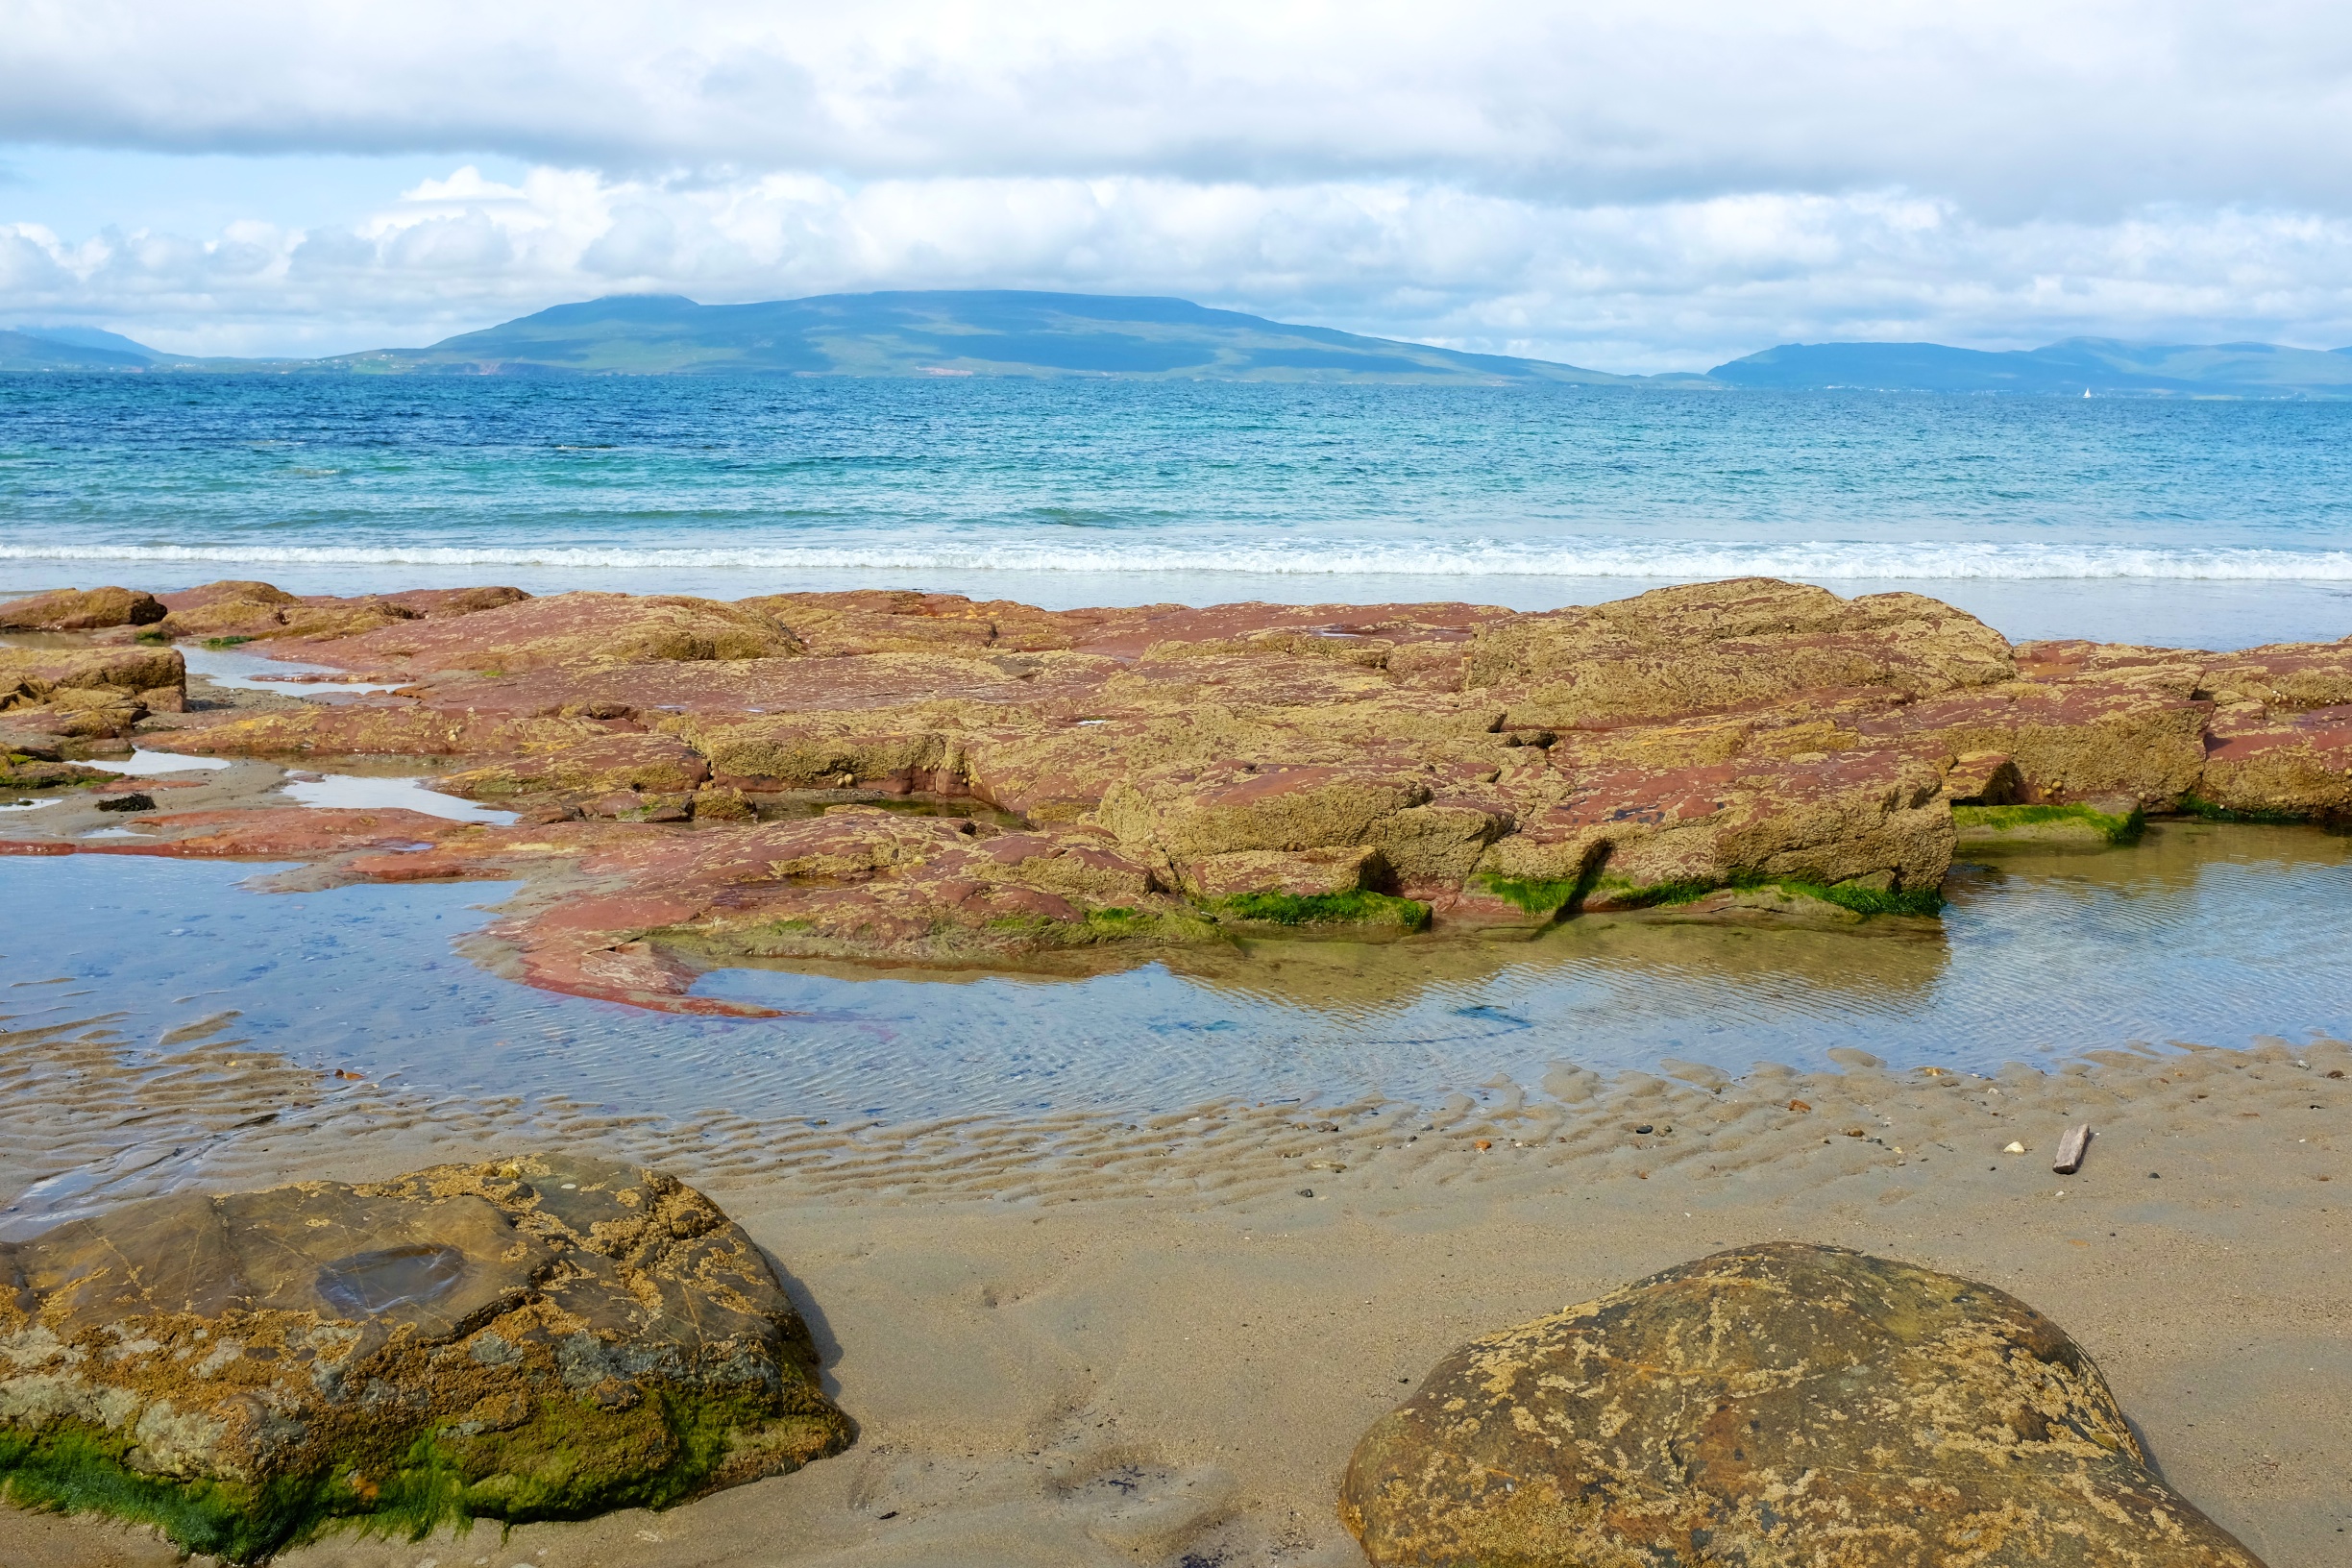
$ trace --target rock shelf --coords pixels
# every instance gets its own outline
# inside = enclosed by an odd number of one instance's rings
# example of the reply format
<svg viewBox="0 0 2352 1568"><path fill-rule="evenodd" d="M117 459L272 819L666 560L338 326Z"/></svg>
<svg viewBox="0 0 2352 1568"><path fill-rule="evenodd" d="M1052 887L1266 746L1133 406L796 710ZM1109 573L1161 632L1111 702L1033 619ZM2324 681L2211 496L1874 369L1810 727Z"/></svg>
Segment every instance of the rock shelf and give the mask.
<svg viewBox="0 0 2352 1568"><path fill-rule="evenodd" d="M480 589L328 601L244 582L151 597L105 589L0 606L0 620L65 645L0 650L1 723L16 770L135 735L150 749L295 761L414 759L449 792L522 812L513 827L460 825L398 811L286 814L284 801L146 817L137 838L80 844L61 818L8 849L303 858L343 878L522 877L531 885L495 933L531 983L646 1006L734 1012L690 992L703 968L733 962L1099 969L1264 928L1383 939L1423 931L1511 939L1587 910L1657 909L1663 918L1883 930L1934 914L1956 842L2118 842L2146 814L2340 821L2352 816L2352 640L2220 653L2070 642L2012 644L1972 617L1917 594L1855 597L1768 579L1738 579L1535 615L1464 604L1151 606L1058 612L915 592L786 595L741 600ZM336 701L189 706L173 635L227 640L397 688ZM112 629L86 628L97 604L123 610Z"/></svg>

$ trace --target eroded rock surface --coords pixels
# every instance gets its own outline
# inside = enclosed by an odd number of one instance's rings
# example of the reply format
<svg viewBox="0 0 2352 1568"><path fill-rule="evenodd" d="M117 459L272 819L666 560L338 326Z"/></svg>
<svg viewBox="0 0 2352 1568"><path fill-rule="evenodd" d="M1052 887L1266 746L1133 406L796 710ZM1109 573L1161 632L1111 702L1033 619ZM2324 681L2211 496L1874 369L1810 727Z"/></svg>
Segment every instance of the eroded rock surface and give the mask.
<svg viewBox="0 0 2352 1568"><path fill-rule="evenodd" d="M86 590L59 590L0 604L0 631L18 630L60 631L86 631L128 625L143 625L165 619L166 609L151 595L114 586Z"/></svg>
<svg viewBox="0 0 2352 1568"><path fill-rule="evenodd" d="M349 638L411 621L449 618L523 601L531 596L510 587L485 587L453 590L408 590L388 595L349 598L293 595L265 582L233 578L158 597L164 611L156 629L174 637L238 642L289 638Z"/></svg>
<svg viewBox="0 0 2352 1568"><path fill-rule="evenodd" d="M655 1507L803 1464L846 1446L848 1422L819 1391L808 1332L752 1240L701 1195L660 1174L600 1161L536 1156L354 1186L319 1182L223 1198L185 1194L142 1202L0 1247L0 1482L13 1505L102 1509L158 1525L184 1547L245 1560L346 1516L414 1529L443 1518L575 1517L618 1507Z"/></svg>
<svg viewBox="0 0 2352 1568"><path fill-rule="evenodd" d="M2261 1568L2254 1556L2156 1475L2095 1365L2056 1325L2003 1291L1834 1247L1777 1243L1723 1252L1462 1348L1361 1439L1343 1481L1342 1514L1376 1564L1680 1568L1711 1564L1816 1568Z"/></svg>
<svg viewBox="0 0 2352 1568"><path fill-rule="evenodd" d="M1852 598L1770 579L1737 579L1537 615L1465 604L1153 606L1061 611L917 593L787 594L739 601L488 590L306 601L252 582L160 596L175 626L251 625L268 651L397 684L396 692L331 703L283 701L173 717L126 677L18 680L28 723L218 757L429 759L446 790L519 811L517 827L421 832L413 854L361 826L305 851L335 876L522 876L535 888L498 929L536 982L650 1005L688 1006L696 965L735 959L1055 967L1139 962L1172 945L1272 927L1385 938L1418 929L1531 931L1584 909L1651 909L1663 918L1889 931L1936 908L1961 814L1972 845L2123 842L2146 813L2340 820L2352 815L2352 640L2220 654L2063 641L2011 646L1972 617L1914 594ZM287 836L262 813L157 819L109 852L259 854ZM20 660L173 656L129 647L10 653Z"/></svg>
<svg viewBox="0 0 2352 1568"><path fill-rule="evenodd" d="M24 737L9 749L37 755L44 736L71 739L118 738L129 734L134 724L157 712L182 712L185 697L185 663L178 650L165 646L114 647L0 649L0 746L18 736Z"/></svg>

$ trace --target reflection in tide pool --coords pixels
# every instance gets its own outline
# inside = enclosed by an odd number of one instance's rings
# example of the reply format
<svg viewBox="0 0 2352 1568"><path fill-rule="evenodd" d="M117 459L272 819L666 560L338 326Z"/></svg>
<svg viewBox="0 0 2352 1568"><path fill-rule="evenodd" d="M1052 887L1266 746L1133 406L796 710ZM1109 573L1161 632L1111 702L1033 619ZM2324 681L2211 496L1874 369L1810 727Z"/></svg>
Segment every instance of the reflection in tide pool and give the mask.
<svg viewBox="0 0 2352 1568"><path fill-rule="evenodd" d="M1080 981L999 977L856 979L737 969L707 976L702 992L793 1011L780 1019L678 1017L534 992L490 974L458 950L506 886L429 885L267 894L239 888L257 869L121 857L0 860L0 904L17 916L0 935L0 1010L13 1029L110 1015L123 1035L149 1040L232 1008L239 1041L425 1091L480 1098L548 1094L661 1115L723 1106L753 1117L870 1114L893 1118L1051 1107L1171 1108L1221 1095L1327 1099L1372 1092L1419 1101L1506 1076L1532 1086L1556 1061L1610 1070L1681 1057L1740 1072L1761 1059L1818 1066L1830 1046L1857 1046L1898 1063L1986 1068L2145 1040L2243 1046L2257 1034L2352 1033L2352 841L2308 829L2167 825L2128 852L2021 856L1956 871L1943 932L1883 937L1746 931L1587 917L1533 943L1268 943Z"/></svg>
<svg viewBox="0 0 2352 1568"><path fill-rule="evenodd" d="M404 809L448 820L507 825L517 821L517 813L480 805L472 800L428 789L426 778L409 776L329 774L320 776L297 776L282 787L285 796L314 807L356 809Z"/></svg>

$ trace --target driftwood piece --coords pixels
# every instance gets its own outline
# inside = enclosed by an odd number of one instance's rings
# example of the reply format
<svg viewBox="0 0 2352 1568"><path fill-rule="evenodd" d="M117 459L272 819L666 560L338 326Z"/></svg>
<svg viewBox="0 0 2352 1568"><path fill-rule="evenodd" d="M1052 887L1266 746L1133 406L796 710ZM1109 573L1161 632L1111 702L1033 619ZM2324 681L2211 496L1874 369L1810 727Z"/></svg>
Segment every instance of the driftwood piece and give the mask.
<svg viewBox="0 0 2352 1568"><path fill-rule="evenodd" d="M2092 1135L2092 1129L2087 1122L2069 1129L2060 1141L2052 1168L2059 1174L2073 1174L2081 1167Z"/></svg>

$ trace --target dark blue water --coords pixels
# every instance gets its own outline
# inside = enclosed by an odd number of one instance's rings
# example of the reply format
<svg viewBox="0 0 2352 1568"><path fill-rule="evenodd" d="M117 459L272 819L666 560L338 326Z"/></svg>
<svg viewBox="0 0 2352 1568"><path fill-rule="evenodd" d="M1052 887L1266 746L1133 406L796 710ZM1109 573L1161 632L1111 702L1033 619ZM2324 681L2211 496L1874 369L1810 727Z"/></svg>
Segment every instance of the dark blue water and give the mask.
<svg viewBox="0 0 2352 1568"><path fill-rule="evenodd" d="M726 595L886 581L1049 601L1471 598L1526 605L1589 600L1661 581L1764 572L1858 589L1904 584L1976 607L2015 633L2119 628L2049 624L2072 615L2193 632L2225 624L2233 641L2352 632L2352 404L1495 388L1362 388L1090 381L626 379L534 383L490 379L7 376L0 387L0 583L28 586L107 577L159 586L252 574L307 590L497 578L533 588L658 586Z"/></svg>

